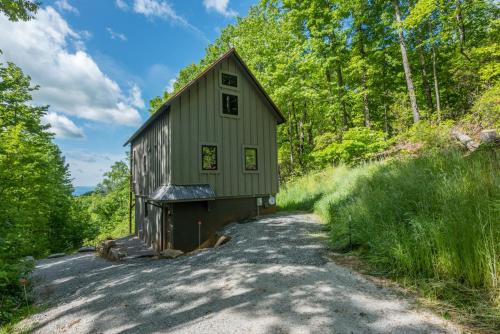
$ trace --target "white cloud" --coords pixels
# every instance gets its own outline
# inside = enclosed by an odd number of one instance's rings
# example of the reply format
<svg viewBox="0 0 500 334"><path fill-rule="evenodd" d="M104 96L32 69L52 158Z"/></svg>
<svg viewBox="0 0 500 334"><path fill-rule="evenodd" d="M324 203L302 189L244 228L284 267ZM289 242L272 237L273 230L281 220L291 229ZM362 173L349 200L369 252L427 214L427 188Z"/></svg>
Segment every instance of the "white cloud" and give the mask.
<svg viewBox="0 0 500 334"><path fill-rule="evenodd" d="M166 90L170 93L174 91L174 87L175 83L177 80L176 78L171 78L173 79L170 79L166 88Z"/></svg>
<svg viewBox="0 0 500 334"><path fill-rule="evenodd" d="M134 104L130 103L131 97L125 95L118 84L103 73L92 57L85 50L84 41L52 7L39 10L36 19L26 22L10 22L4 15L0 15L0 31L8 33L0 33L0 43L3 53L0 57L0 61L12 61L21 67L25 73L31 76L33 83L40 85L41 89L33 94L34 102L42 104L49 104L51 112L55 112L99 122L112 123L135 126L140 123L140 116Z"/></svg>
<svg viewBox="0 0 500 334"><path fill-rule="evenodd" d="M108 171L113 164L117 161L126 160L125 154L107 153L100 153L90 152L86 150L74 150L65 152L65 157L70 169L71 175L74 179L73 184L76 186L94 186L102 180L104 173Z"/></svg>
<svg viewBox="0 0 500 334"><path fill-rule="evenodd" d="M125 11L126 10L130 9L129 8L128 3L123 0L115 0L115 3L118 8Z"/></svg>
<svg viewBox="0 0 500 334"><path fill-rule="evenodd" d="M134 12L145 15L145 16L150 18L157 17L165 20L169 20L174 23L180 24L180 25L188 27L192 27L190 23L184 18L176 13L176 12L170 4L164 1L158 0L134 0L134 4L133 8Z"/></svg>
<svg viewBox="0 0 500 334"><path fill-rule="evenodd" d="M113 31L111 28L107 27L106 29L110 35L111 39L115 40L116 39L123 40L121 41L126 41L127 39L127 38L124 34Z"/></svg>
<svg viewBox="0 0 500 334"><path fill-rule="evenodd" d="M228 8L229 0L203 0L203 3L205 7L208 11L212 10L227 17L233 17L238 15L238 13L237 12L233 10Z"/></svg>
<svg viewBox="0 0 500 334"><path fill-rule="evenodd" d="M129 5L129 3L124 0L116 0L115 3L118 8L125 11L131 7L135 13L141 14L150 19L157 18L188 29L193 32L205 42L209 42L204 33L182 16L178 14L169 2L162 0L133 0L133 3Z"/></svg>
<svg viewBox="0 0 500 334"><path fill-rule="evenodd" d="M135 84L134 84L130 90L129 97L129 102L131 105L141 109L145 107L145 104L143 98L142 100L142 96L140 88Z"/></svg>
<svg viewBox="0 0 500 334"><path fill-rule="evenodd" d="M77 127L70 119L63 115L59 115L50 111L48 114L43 117L43 122L50 125L50 131L54 133L57 138L83 138L84 136L83 130Z"/></svg>
<svg viewBox="0 0 500 334"><path fill-rule="evenodd" d="M66 11L71 12L78 15L79 13L78 9L73 6L66 0L59 0L55 1L55 3L56 7L57 6L60 11Z"/></svg>

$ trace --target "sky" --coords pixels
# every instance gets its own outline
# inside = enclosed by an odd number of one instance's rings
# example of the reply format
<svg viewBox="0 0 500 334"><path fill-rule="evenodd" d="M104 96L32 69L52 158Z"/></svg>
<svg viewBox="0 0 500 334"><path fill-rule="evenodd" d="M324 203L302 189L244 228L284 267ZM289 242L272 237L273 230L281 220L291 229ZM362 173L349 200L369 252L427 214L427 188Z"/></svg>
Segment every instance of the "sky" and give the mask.
<svg viewBox="0 0 500 334"><path fill-rule="evenodd" d="M115 161L125 159L127 148L122 145L148 117L148 100L171 89L178 72L186 65L199 62L208 44L216 39L221 29L235 21L237 16L245 16L249 8L258 0L44 0L35 19L27 22L11 22L0 13L0 62L13 62L32 78L32 83L41 86L33 95L34 104L49 105L49 111L42 121L50 125L57 144L66 158L75 186L94 186L101 180L103 175Z"/></svg>

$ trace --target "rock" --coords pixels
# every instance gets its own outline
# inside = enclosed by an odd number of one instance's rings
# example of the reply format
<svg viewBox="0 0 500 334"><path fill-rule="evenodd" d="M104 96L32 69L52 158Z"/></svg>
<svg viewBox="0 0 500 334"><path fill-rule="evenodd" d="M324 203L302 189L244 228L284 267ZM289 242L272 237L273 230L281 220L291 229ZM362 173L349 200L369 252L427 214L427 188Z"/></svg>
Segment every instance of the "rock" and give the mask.
<svg viewBox="0 0 500 334"><path fill-rule="evenodd" d="M103 243L106 248L108 249L116 245L116 242L113 240L105 240Z"/></svg>
<svg viewBox="0 0 500 334"><path fill-rule="evenodd" d="M78 252L92 252L96 251L96 248L93 246L85 246L80 248L79 247Z"/></svg>
<svg viewBox="0 0 500 334"><path fill-rule="evenodd" d="M116 261L120 260L126 256L126 254L125 254L118 249L116 248L113 248L109 249L109 250L107 258L110 260L115 261Z"/></svg>
<svg viewBox="0 0 500 334"><path fill-rule="evenodd" d="M29 262L34 262L35 260L33 256L26 256L24 259L24 261Z"/></svg>
<svg viewBox="0 0 500 334"><path fill-rule="evenodd" d="M65 253L56 253L49 255L47 258L49 259L62 257L66 255Z"/></svg>
<svg viewBox="0 0 500 334"><path fill-rule="evenodd" d="M116 245L116 242L113 240L105 240L99 245L97 250L103 257L107 257L108 253L109 253L110 249Z"/></svg>
<svg viewBox="0 0 500 334"><path fill-rule="evenodd" d="M229 236L224 235L220 237L219 238L215 244L214 247L218 247L226 243L231 240L231 237Z"/></svg>
<svg viewBox="0 0 500 334"><path fill-rule="evenodd" d="M473 151L479 147L479 144L477 143L470 137L466 134L460 131L460 130L456 128L454 129L453 129L451 135L455 138L470 151Z"/></svg>
<svg viewBox="0 0 500 334"><path fill-rule="evenodd" d="M481 131L480 136L480 138L481 142L486 143L492 143L496 141L497 139L497 135L496 130L492 129L487 129L489 130L485 130Z"/></svg>
<svg viewBox="0 0 500 334"><path fill-rule="evenodd" d="M182 251L174 249L167 249L160 252L160 258L170 259L174 259L178 257L179 256L184 254Z"/></svg>

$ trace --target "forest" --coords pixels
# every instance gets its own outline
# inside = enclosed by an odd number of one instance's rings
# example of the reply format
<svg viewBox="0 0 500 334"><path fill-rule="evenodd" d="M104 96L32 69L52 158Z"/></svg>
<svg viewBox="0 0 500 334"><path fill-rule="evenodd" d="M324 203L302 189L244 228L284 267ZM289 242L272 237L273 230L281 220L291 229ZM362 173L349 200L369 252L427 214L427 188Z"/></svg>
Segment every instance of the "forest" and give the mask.
<svg viewBox="0 0 500 334"><path fill-rule="evenodd" d="M482 330L493 331L500 326L500 296L498 278L500 269L499 175L498 146L482 146L472 154L450 136L452 130L460 130L476 140L483 129L499 129L500 121L500 30L499 5L491 0L394 0L390 1L298 0L262 0L234 23L222 29L218 38L207 46L205 55L198 63L188 65L178 73L173 91L166 91L150 101L150 112L154 113L167 99L189 82L229 48L235 48L288 120L278 128L280 189L278 204L283 210L304 210L316 213L329 228L331 248L359 256L374 271L390 277L435 303L445 317L451 316ZM31 84L29 75L12 63L0 65L0 324L14 320L29 311L20 279L28 277L32 264L25 256L41 258L55 252L70 252L85 244L93 244L109 236L115 237L128 234L129 168L123 160L115 163L93 193L72 197L71 174L50 130L41 120L49 107L33 106L31 95L38 87ZM0 0L0 9L11 21L28 20L35 15L39 4L24 0Z"/></svg>

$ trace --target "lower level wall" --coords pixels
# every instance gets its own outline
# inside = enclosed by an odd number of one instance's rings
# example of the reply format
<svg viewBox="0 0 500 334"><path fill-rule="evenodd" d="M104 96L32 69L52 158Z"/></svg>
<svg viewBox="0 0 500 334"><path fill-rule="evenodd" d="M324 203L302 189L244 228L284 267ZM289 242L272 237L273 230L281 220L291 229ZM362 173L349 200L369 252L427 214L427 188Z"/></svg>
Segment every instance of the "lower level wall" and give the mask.
<svg viewBox="0 0 500 334"><path fill-rule="evenodd" d="M148 216L145 216L145 202L143 198L136 198L136 234L149 246L158 251L164 248L172 248L184 251L190 251L196 248L218 230L229 223L257 216L257 200L254 196L246 198L236 198L218 199L210 201L170 203L163 208L148 204ZM277 207L268 205L268 197L263 197L263 206L259 206L259 214L265 214L275 212Z"/></svg>
<svg viewBox="0 0 500 334"><path fill-rule="evenodd" d="M206 240L218 230L229 223L246 219L257 215L257 202L256 198L229 198L205 202L194 202L176 203L172 204L173 240L173 248L185 251L189 251L198 247L200 243ZM275 206L267 206L267 208L259 206L259 213L263 214L275 211ZM263 198L263 202L267 204L267 198Z"/></svg>

